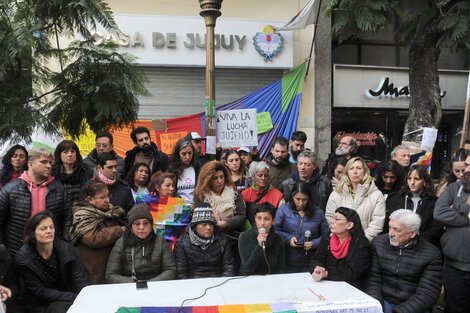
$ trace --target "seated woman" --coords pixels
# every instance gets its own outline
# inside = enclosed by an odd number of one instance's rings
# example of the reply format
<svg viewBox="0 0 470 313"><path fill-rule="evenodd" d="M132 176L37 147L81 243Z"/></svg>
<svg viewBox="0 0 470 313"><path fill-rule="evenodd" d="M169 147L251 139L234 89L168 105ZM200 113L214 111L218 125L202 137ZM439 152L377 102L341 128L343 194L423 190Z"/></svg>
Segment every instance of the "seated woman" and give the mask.
<svg viewBox="0 0 470 313"><path fill-rule="evenodd" d="M250 175L254 181L253 185L242 192L242 196L247 206L247 218L252 226L254 223L254 215L253 206L258 203L267 202L271 203L276 208L280 207L281 205L285 203L282 192L270 185L269 184L269 173L270 169L268 164L264 162L252 162L250 169Z"/></svg>
<svg viewBox="0 0 470 313"><path fill-rule="evenodd" d="M73 221L71 231L71 242L76 245L78 254L85 268L87 279L90 284L100 284L105 283L105 275L108 257L116 240L120 238L125 229L126 221L125 222L126 214L123 208L116 206L112 206L109 201L109 191L104 183L97 181L92 181L84 190L86 200L75 204L73 208Z"/></svg>
<svg viewBox="0 0 470 313"><path fill-rule="evenodd" d="M135 163L129 171L127 181L131 189L133 197L135 203L138 203L139 199L145 198L149 193L148 185L150 180L150 167L146 163L140 162L139 163Z"/></svg>
<svg viewBox="0 0 470 313"><path fill-rule="evenodd" d="M232 254L230 244L227 237L222 233L215 229L216 222L213 216L212 210L209 204L204 204L196 209L195 207L191 222L184 235L180 237L176 243L174 251L176 261L177 279L231 276L235 274Z"/></svg>
<svg viewBox="0 0 470 313"><path fill-rule="evenodd" d="M106 279L108 283L123 283L134 282L138 280L148 280L152 281L171 280L175 278L176 267L173 254L163 238L155 234L153 230L153 219L148 206L144 203L140 203L135 205L128 214L129 225L122 237L117 240L113 248L109 257L106 272Z"/></svg>
<svg viewBox="0 0 470 313"><path fill-rule="evenodd" d="M24 284L24 295L26 312L66 312L82 288L87 285L86 277L78 256L72 246L67 242L55 237L55 230L52 215L49 211L41 211L28 219L25 228L25 232L24 245L20 248L16 254L16 264L18 272Z"/></svg>
<svg viewBox="0 0 470 313"><path fill-rule="evenodd" d="M370 265L371 255L371 249L370 244L363 231L360 218L358 214L355 210L343 207L339 207L332 218L330 226L331 234L324 234L322 238L312 261L312 266L311 271L313 279L317 281L324 279L335 281L344 281L358 287L362 277Z"/></svg>
<svg viewBox="0 0 470 313"><path fill-rule="evenodd" d="M323 212L319 207L314 205L311 198L310 185L305 182L299 181L294 184L291 200L279 208L276 215L276 220L274 224L276 231L283 239L286 246L286 252L287 256L286 263L286 271L290 273L301 272L307 272L310 268L310 261L320 241L320 237L324 234L328 232L329 226Z"/></svg>
<svg viewBox="0 0 470 313"><path fill-rule="evenodd" d="M276 208L269 203L265 202L255 206L255 225L241 234L239 240L239 248L241 263L240 274L245 275L252 275L257 274L261 275L283 273L285 269L286 249L281 236L276 233L273 226L276 212Z"/></svg>

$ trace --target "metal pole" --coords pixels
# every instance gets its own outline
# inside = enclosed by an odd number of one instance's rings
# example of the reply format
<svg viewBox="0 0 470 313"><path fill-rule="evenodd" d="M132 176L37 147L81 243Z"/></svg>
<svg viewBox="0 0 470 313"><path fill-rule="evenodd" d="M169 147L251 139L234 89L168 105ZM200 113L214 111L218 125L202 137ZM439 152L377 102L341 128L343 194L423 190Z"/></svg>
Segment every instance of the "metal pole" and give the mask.
<svg viewBox="0 0 470 313"><path fill-rule="evenodd" d="M460 147L463 148L468 135L468 127L470 115L470 98L467 98L467 100L465 108L464 118L462 128L462 132L461 136Z"/></svg>
<svg viewBox="0 0 470 313"><path fill-rule="evenodd" d="M216 19L221 15L220 11L222 0L199 0L201 10L200 15L205 19L206 33L206 71L205 76L206 80L205 109L206 124L205 135L208 136L215 136L216 121L215 110L215 61L214 38L214 31L216 23Z"/></svg>

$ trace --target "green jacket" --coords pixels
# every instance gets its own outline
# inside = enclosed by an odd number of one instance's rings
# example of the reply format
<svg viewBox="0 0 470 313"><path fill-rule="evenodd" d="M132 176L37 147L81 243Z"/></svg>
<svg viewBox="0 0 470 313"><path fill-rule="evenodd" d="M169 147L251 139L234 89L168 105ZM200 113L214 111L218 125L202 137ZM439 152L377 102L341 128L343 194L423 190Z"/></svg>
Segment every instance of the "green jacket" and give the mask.
<svg viewBox="0 0 470 313"><path fill-rule="evenodd" d="M269 269L264 256L263 249L257 242L258 230L254 225L253 227L243 232L239 238L239 251L241 262L240 274L245 275L256 275L277 274L285 272L286 254L286 250L285 245L281 237L275 232L274 227L271 227L265 246L266 259L269 264Z"/></svg>
<svg viewBox="0 0 470 313"><path fill-rule="evenodd" d="M176 271L175 259L171 250L162 237L157 236L150 261L144 255L145 251L142 243L138 243L135 249L135 264L136 276L138 280L154 281L169 280L175 279ZM132 275L132 264L131 247L127 246L123 252L123 239L121 236L116 242L109 256L106 272L106 281L109 283L125 283L134 282ZM122 253L125 253L125 262L122 257Z"/></svg>

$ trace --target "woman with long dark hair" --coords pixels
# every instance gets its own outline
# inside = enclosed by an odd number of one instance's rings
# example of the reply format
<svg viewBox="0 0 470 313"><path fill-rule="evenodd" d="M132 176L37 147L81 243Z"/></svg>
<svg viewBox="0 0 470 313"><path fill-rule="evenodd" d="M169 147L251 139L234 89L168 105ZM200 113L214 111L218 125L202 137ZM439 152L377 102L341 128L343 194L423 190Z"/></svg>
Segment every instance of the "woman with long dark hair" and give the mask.
<svg viewBox="0 0 470 313"><path fill-rule="evenodd" d="M436 189L436 195L439 197L446 187L450 184L457 181L462 181L464 176L465 164L464 164L467 157L470 153L469 151L462 148L456 150L453 154L449 163L440 178L439 183Z"/></svg>
<svg viewBox="0 0 470 313"><path fill-rule="evenodd" d="M371 249L370 244L363 231L360 218L356 211L343 207L339 207L335 212L334 216L330 220L330 227L331 233L327 233L322 236L319 245L313 258L310 271L314 280L317 281L324 279L335 281L344 281L355 286L359 286L361 279L369 266L371 257Z"/></svg>
<svg viewBox="0 0 470 313"><path fill-rule="evenodd" d="M171 280L175 278L176 270L175 260L170 248L162 237L157 235L153 230L153 218L148 207L145 203L135 204L128 214L128 226L122 237L116 241L108 260L106 275L106 279L108 283L123 283L134 282L138 280L148 280L152 281Z"/></svg>
<svg viewBox="0 0 470 313"><path fill-rule="evenodd" d="M5 155L2 160L3 166L0 171L0 190L9 182L18 179L25 170L27 170L28 152L24 146L20 145L14 145L9 149Z"/></svg>
<svg viewBox="0 0 470 313"><path fill-rule="evenodd" d="M232 179L237 189L240 193L248 187L246 178L246 174L247 170L237 151L233 150L228 150L225 154L224 163L229 170Z"/></svg>
<svg viewBox="0 0 470 313"><path fill-rule="evenodd" d="M182 198L187 202L193 202L195 189L200 168L196 155L196 152L190 140L186 138L181 138L175 145L174 150L170 158L170 163L168 171L175 174L177 183L176 188L176 195Z"/></svg>
<svg viewBox="0 0 470 313"><path fill-rule="evenodd" d="M437 200L431 176L425 167L417 165L412 165L409 169L407 175L407 183L399 193L390 197L387 201L387 211L386 222L388 227L389 216L395 211L399 209L406 209L411 210L416 213L421 217L421 225L419 231L421 237L429 241L439 248L440 244L440 238L443 231L442 227L434 221L433 217L434 207Z"/></svg>
<svg viewBox="0 0 470 313"><path fill-rule="evenodd" d="M133 165L129 171L127 180L131 189L134 200L134 202L138 202L138 198L143 198L150 193L148 187L150 180L150 168L147 164L142 162L138 162Z"/></svg>
<svg viewBox="0 0 470 313"><path fill-rule="evenodd" d="M55 237L55 229L52 214L46 210L38 213L29 218L25 227L24 245L17 252L15 258L18 272L25 288L24 303L27 312L61 312L65 313L71 305L81 289L87 285L85 274L79 258L71 244Z"/></svg>
<svg viewBox="0 0 470 313"><path fill-rule="evenodd" d="M329 227L323 212L319 207L314 206L310 191L310 187L306 182L300 181L294 184L290 201L279 208L277 213L274 225L276 232L283 238L284 243L287 247L286 252L287 257L286 262L286 271L290 273L308 271L310 268L310 261L319 243L321 235L328 231Z"/></svg>
<svg viewBox="0 0 470 313"><path fill-rule="evenodd" d="M88 169L83 163L83 160L79 148L75 142L71 140L62 140L57 146L54 152L54 162L52 170L52 176L63 184L72 202L80 201L82 197L81 192L82 188L88 183L89 179L93 176L93 172Z"/></svg>

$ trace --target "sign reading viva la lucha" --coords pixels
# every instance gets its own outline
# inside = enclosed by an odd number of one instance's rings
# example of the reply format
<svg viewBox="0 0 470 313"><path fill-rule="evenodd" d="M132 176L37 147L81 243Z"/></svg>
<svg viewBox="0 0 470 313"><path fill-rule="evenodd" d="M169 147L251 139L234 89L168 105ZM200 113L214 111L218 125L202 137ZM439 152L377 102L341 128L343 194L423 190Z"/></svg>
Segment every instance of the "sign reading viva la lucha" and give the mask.
<svg viewBox="0 0 470 313"><path fill-rule="evenodd" d="M108 33L103 29L97 29L94 33L95 40L98 44L104 40L111 39L118 45L121 52L127 52L138 57L137 63L144 65L187 66L206 66L206 31L204 20L199 17L177 17L123 14L114 14L115 19L123 35L117 37ZM216 67L293 68L293 36L292 31L284 32L280 35L267 32L265 25L279 23L275 21L229 20L218 18L215 31Z"/></svg>

